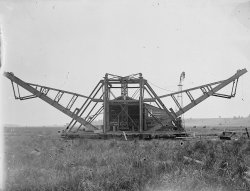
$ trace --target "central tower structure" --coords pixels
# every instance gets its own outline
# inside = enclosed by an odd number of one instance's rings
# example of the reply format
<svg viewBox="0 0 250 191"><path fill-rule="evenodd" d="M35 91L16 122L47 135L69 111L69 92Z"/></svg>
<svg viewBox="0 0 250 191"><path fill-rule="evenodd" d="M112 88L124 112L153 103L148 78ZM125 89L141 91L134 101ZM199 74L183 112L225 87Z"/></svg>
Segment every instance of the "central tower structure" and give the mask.
<svg viewBox="0 0 250 191"><path fill-rule="evenodd" d="M137 73L139 74L135 74L123 77L115 75L110 74L106 74L104 78L104 102L103 129L104 133L111 131L129 131L143 133L141 132L146 131L156 124L152 121L160 122L160 118L166 116L174 120L174 117L161 101L148 83L143 77L141 73ZM145 94L149 95L151 98L155 99L156 105L160 106L158 107L145 103L147 100L143 99ZM117 97L114 96L116 95L112 92L116 89L121 89L121 94ZM134 92L131 97L128 93L129 91ZM135 97L139 97L136 100Z"/></svg>

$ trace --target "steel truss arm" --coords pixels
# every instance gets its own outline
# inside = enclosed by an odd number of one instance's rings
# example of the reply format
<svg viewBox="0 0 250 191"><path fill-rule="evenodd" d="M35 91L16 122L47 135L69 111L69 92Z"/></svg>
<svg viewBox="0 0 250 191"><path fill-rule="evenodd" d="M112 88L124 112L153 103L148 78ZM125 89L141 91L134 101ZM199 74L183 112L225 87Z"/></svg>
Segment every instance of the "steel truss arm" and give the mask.
<svg viewBox="0 0 250 191"><path fill-rule="evenodd" d="M160 98L171 96L172 98L175 102L179 109L174 116L174 121L177 117L178 117L192 108L206 99L211 96L215 96L225 98L231 98L235 96L236 95L236 91L238 80L238 78L247 72L246 68L241 70L238 70L236 74L235 74L226 80L213 83L207 84L193 88L165 95L157 97ZM183 93L183 92L187 94L191 102L182 108L174 96L174 95L178 94ZM216 93L220 90L226 86L230 84L230 83L234 83L233 84L231 92L231 95L227 95ZM191 93L191 91L196 90L198 89L199 89L201 90L203 94L199 97L196 99L194 99ZM173 118L169 118L161 122L164 124L166 124L172 121L173 121ZM161 127L162 126L158 125L153 128L149 131L154 131L160 129ZM217 85L213 88L212 85Z"/></svg>
<svg viewBox="0 0 250 191"><path fill-rule="evenodd" d="M200 103L206 99L210 96L215 96L225 98L230 98L235 96L236 90L233 89L232 93L234 94L228 95L221 94L215 93L226 86L232 82L233 82L234 85L237 80L238 82L238 78L242 75L248 71L240 71L235 74L235 75L224 81L218 85L213 88L211 88L213 87L208 85L207 87L208 91L204 93L202 90L203 94L204 95L202 95L196 99L195 100L191 100L191 103L190 103L177 112L177 116L179 116L192 108L196 105Z"/></svg>
<svg viewBox="0 0 250 191"><path fill-rule="evenodd" d="M11 80L11 81L13 88L15 98L18 99L22 100L27 99L38 97L41 99L54 107L70 117L74 120L87 127L89 127L93 129L97 128L91 124L84 119L79 116L77 112L73 111L74 112L70 111L70 109L75 101L79 96L83 97L82 95L57 89L36 85L27 83L18 78L11 73L5 71L4 76ZM73 96L67 106L67 107L62 106L59 102L62 97L64 93L73 94ZM19 90L19 86L20 86L32 94L32 95L22 97ZM47 94L50 90L54 90L58 91L56 97L53 99L47 96ZM14 82L17 85L18 95L16 95L14 86Z"/></svg>
<svg viewBox="0 0 250 191"><path fill-rule="evenodd" d="M68 91L63 90L50 87L40 85L31 83L26 83L29 85L35 88L36 89L47 90L45 89L57 91L63 93L74 95L79 97L88 98L90 97L84 95ZM98 99L92 99L92 101L96 101L97 102L102 101Z"/></svg>
<svg viewBox="0 0 250 191"><path fill-rule="evenodd" d="M103 102L103 100L101 99L96 99L90 98L87 96L80 94L68 91L63 90L50 87L40 85L31 83L24 82L28 85L34 88L44 94L47 95L49 91L54 91L58 92L55 98L57 101L57 99L60 100L63 94L66 94L71 95L77 99L79 97L90 99L95 102ZM28 96L21 96L19 88L19 84L15 82L16 86L16 89L13 82L14 81L9 78L9 75L14 75L11 73L5 72L4 75L5 76L11 80L12 85L15 99L25 100L28 99L38 97L34 95L33 94Z"/></svg>
<svg viewBox="0 0 250 191"><path fill-rule="evenodd" d="M170 96L182 93L186 93L187 91L191 91L195 90L200 89L203 91L207 88L207 89L211 89L212 86L220 84L224 84L226 81L230 79L230 78L226 80L223 80L207 84L206 84L192 88L187 89L185 90L174 92L172 93L159 96L157 97L160 98L168 97ZM232 76L233 80L230 81L230 83L233 82L234 84L232 88L232 89L236 90L234 92L234 96L230 96L233 97L235 96L237 86L238 78L247 72L247 70L245 69L241 69L243 70L238 70L236 74ZM151 99L151 98L143 100L146 102L150 102L154 101L155 98ZM235 82L232 81L236 80L235 81Z"/></svg>

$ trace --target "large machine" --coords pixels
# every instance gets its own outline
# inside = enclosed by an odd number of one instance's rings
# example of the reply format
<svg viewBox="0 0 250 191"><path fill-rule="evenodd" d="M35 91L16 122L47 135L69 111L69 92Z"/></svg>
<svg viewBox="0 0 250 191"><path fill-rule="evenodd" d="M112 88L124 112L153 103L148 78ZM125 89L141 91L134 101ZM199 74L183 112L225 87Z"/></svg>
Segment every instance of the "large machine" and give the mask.
<svg viewBox="0 0 250 191"><path fill-rule="evenodd" d="M13 73L7 72L3 73L11 82L15 99L24 100L35 98L39 98L46 102L60 111L69 116L71 120L61 134L62 137L70 138L77 137L98 137L96 138L119 136L126 134L127 136L147 138L173 137L180 136L185 136L185 130L182 125L180 116L206 99L211 96L215 96L223 98L231 98L235 96L239 77L246 73L246 68L238 71L228 79L211 83L172 93L164 95L158 96L149 83L140 73L127 76L121 76L109 74L105 74L105 77L99 81L89 96L87 96L72 92L26 82L17 77ZM229 94L218 93L219 90L231 84L232 86ZM186 95L188 103L184 104L179 102L177 96L181 94ZM166 106L170 101L177 105L178 111ZM30 93L30 95L22 95L20 87ZM96 121L102 122L102 124L96 124ZM198 90L200 95L196 94Z"/></svg>

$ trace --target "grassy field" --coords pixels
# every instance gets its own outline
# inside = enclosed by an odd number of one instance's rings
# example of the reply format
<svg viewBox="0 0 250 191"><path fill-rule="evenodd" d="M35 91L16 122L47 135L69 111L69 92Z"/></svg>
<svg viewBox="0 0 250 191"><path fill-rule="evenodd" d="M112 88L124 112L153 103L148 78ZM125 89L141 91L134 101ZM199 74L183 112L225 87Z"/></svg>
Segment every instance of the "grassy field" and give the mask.
<svg viewBox="0 0 250 191"><path fill-rule="evenodd" d="M247 139L240 139L236 141L204 140L163 140L141 141L95 140L84 140L82 139L73 141L60 139L55 128L20 128L5 128L5 153L6 181L5 186L6 190L98 190L143 190L150 191L154 190L161 191L165 190L170 191L198 191L205 190L209 191L216 190L226 191L245 190L250 190L250 176L248 176L250 164L250 141Z"/></svg>

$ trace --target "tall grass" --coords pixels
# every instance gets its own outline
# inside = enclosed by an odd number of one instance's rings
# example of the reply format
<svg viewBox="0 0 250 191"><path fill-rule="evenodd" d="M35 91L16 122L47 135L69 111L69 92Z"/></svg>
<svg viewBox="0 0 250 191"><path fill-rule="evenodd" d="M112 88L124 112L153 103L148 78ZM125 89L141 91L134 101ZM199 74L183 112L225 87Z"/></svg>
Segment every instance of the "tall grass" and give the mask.
<svg viewBox="0 0 250 191"><path fill-rule="evenodd" d="M245 173L250 162L250 142L242 139L237 141L171 141L130 141L104 140L82 140L66 141L53 137L34 137L31 139L27 139L20 142L14 138L10 139L6 143L6 165L7 167L6 190L98 190L106 190L110 191L121 190L193 190L228 190L250 190L249 182L245 178ZM185 160L184 156L202 162L202 164L196 162L192 160Z"/></svg>

